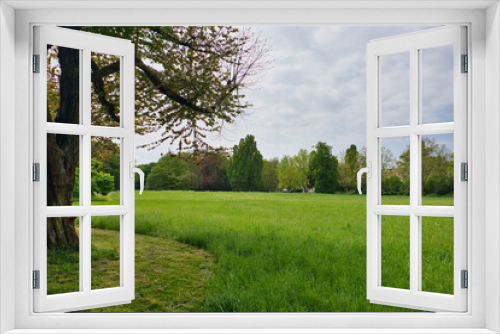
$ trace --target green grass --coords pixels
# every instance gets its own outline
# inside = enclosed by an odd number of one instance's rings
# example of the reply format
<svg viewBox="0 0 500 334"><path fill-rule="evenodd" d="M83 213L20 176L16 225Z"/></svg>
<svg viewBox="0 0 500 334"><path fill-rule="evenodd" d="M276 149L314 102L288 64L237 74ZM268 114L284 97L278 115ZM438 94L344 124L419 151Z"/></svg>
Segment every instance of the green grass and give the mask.
<svg viewBox="0 0 500 334"><path fill-rule="evenodd" d="M213 256L208 252L176 241L141 235L136 235L136 243L135 276L136 292L135 299L129 304L103 308L92 309L91 312L183 312L196 311L201 307L214 262ZM97 229L92 229L92 289L119 286L119 249L116 244L120 234L116 231ZM54 294L79 291L79 262L78 249L67 249L48 250L48 294Z"/></svg>
<svg viewBox="0 0 500 334"><path fill-rule="evenodd" d="M177 191L161 192L147 191L142 196L136 195L136 233L190 245L213 254L215 261L209 281L200 304L188 311L213 312L360 312L409 311L404 309L371 304L366 298L366 197L357 195L288 194L282 193L230 193ZM453 279L450 274L453 269L453 234L447 218L435 218L423 229L428 237L423 237L423 254L424 290L451 293L453 289ZM409 229L404 222L409 217L383 217L383 262L383 282L391 286L409 288ZM119 224L104 217L92 217L92 225L99 228L119 230ZM170 266L170 261L158 258L142 259L138 254L136 261L148 261L151 268ZM165 282L165 286L182 286L182 278L190 273L185 271L177 274L176 279ZM139 303L121 307L121 311L139 312L148 311ZM429 199L435 205L448 205L454 199L434 197ZM152 287L146 296L153 299L162 289ZM144 273L146 281L156 278L154 269ZM105 204L118 204L116 194L111 194ZM408 201L406 196L391 196L390 201ZM145 296L138 285L136 292ZM179 303L183 302L184 296L179 294ZM166 299L162 303L173 303L172 299Z"/></svg>

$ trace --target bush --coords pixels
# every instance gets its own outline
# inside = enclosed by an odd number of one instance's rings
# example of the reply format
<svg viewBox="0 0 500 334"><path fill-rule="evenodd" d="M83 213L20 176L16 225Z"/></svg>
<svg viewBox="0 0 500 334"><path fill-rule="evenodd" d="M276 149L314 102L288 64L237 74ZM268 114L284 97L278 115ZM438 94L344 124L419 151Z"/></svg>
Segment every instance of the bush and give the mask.
<svg viewBox="0 0 500 334"><path fill-rule="evenodd" d="M389 177L382 179L382 195L404 195L405 193L405 186L403 182L398 176L394 175Z"/></svg>

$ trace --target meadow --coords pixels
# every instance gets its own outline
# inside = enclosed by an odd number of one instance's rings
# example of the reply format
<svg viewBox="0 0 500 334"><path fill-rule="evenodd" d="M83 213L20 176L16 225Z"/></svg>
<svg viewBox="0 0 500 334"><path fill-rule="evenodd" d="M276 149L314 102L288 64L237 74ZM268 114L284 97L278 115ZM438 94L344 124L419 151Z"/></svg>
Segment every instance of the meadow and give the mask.
<svg viewBox="0 0 500 334"><path fill-rule="evenodd" d="M172 191L146 191L142 196L136 195L136 298L131 304L92 310L98 312L401 312L414 310L371 304L366 298L366 197L358 195L334 195L290 193L251 193ZM453 221L449 218L425 218L422 223L423 291L453 293ZM383 216L382 221L382 285L403 288L409 288L409 217ZM93 234L93 274L98 282L109 280L98 278L118 269L98 269L108 263L117 262L116 248L108 245L113 232L118 237L119 220L112 217L92 217ZM435 205L452 205L452 197L427 197L424 203ZM117 193L93 204L117 204ZM390 196L390 203L407 203L407 197ZM57 275L48 275L56 281L63 282L68 269ZM49 253L49 264L60 258L61 253ZM62 292L65 283L58 283L52 293Z"/></svg>

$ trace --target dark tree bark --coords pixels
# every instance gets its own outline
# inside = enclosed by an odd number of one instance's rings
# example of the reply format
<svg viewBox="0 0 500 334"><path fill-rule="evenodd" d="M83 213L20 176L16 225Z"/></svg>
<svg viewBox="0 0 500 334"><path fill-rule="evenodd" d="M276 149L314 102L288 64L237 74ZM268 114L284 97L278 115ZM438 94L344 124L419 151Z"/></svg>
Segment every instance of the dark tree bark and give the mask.
<svg viewBox="0 0 500 334"><path fill-rule="evenodd" d="M47 134L47 206L71 206L73 202L73 190L75 183L75 174L79 159L79 136L57 134ZM79 50L59 47L58 54L61 68L60 89L60 104L55 121L62 123L79 124L80 115L79 104ZM78 245L79 241L75 226L75 218L49 218L47 224L47 245L49 249ZM48 113L48 121L52 122L50 113Z"/></svg>

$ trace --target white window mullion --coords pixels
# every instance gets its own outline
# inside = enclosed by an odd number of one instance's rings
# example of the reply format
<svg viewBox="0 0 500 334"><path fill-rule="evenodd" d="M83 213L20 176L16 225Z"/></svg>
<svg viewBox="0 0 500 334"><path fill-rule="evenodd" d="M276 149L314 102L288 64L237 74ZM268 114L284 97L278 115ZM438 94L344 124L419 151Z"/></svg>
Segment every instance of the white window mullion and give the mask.
<svg viewBox="0 0 500 334"><path fill-rule="evenodd" d="M419 61L418 49L412 48L410 51L410 127L412 130L410 134L410 206L412 210L420 204L420 165L419 161L420 143L419 135L414 132L419 123ZM419 217L412 212L410 215L410 289L411 293L415 293L419 291L420 273L420 258L419 231Z"/></svg>
<svg viewBox="0 0 500 334"><path fill-rule="evenodd" d="M80 231L81 235L80 240L81 260L82 268L80 271L80 275L84 292L89 295L91 291L91 219L90 211L92 191L91 190L91 136L90 132L91 116L91 73L90 69L91 59L91 51L87 48L82 51L82 81L81 90L82 110L81 114L82 120L82 124L85 129L85 133L82 137L82 158L81 162L82 170L80 174L80 186L82 189L82 200L86 213L82 218L82 223L80 226Z"/></svg>

